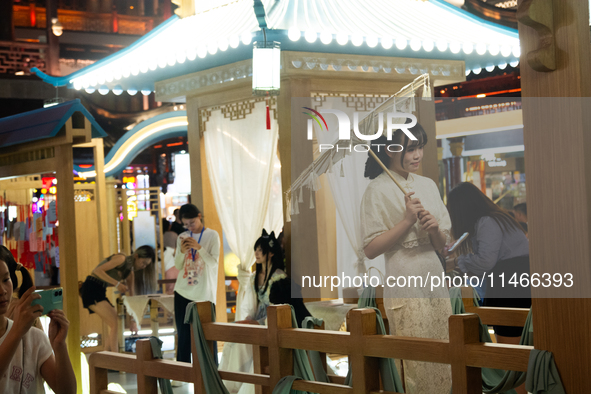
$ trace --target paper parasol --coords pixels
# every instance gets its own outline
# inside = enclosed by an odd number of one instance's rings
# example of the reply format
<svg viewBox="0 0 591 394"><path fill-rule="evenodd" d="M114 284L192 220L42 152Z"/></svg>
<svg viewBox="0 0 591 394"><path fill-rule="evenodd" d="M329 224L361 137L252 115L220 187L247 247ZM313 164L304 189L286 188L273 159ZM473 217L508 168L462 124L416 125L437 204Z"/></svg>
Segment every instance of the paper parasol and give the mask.
<svg viewBox="0 0 591 394"><path fill-rule="evenodd" d="M307 185L311 190L315 191L319 188L317 179L320 175L330 171L333 166L351 153L345 148L368 143L361 139L353 132L350 140L337 140L333 143L334 149L326 150L319 155L297 178L286 193L286 205L291 208L287 211L288 221L290 214L299 214L298 203L293 200L293 191L300 191L300 200L302 188ZM411 113L415 111L415 93L419 88L423 87L423 99L430 100L431 98L429 74L422 74L412 82L405 86L379 106L371 111L368 115L359 122L358 131L364 135L375 135L375 130L377 130L378 118L383 112L394 112ZM407 193L370 148L369 153L385 171L405 195ZM402 121L397 123L406 123Z"/></svg>

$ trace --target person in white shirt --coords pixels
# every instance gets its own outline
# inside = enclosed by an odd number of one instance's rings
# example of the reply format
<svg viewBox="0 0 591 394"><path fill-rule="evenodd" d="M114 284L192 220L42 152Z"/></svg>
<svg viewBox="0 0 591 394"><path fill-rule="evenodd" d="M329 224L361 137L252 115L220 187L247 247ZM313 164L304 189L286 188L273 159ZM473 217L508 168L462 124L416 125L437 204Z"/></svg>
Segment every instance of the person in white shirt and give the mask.
<svg viewBox="0 0 591 394"><path fill-rule="evenodd" d="M177 361L191 362L191 344L190 325L184 323L186 308L190 302L211 301L214 305L216 300L219 257L220 251L220 238L217 232L204 226L202 220L202 214L194 204L186 204L180 207L180 214L183 224L187 230L179 235L175 254L175 266L179 271L174 290L175 319L178 332ZM214 358L217 362L217 349L214 345Z"/></svg>
<svg viewBox="0 0 591 394"><path fill-rule="evenodd" d="M51 319L49 327L49 339L42 330L32 327L35 320L43 314L43 307L39 305L31 305L34 300L42 297L34 293L35 287L31 287L23 293L20 299L13 301L18 303L14 310L14 321L5 316L12 298L12 293L17 289L17 280L16 271L19 270L23 276L28 275L22 265L14 262L6 262L0 258L0 393L39 394L44 394L43 381L47 382L50 388L57 394L76 394L77 387L76 380L69 357L66 342L69 323L62 310L52 310L48 315Z"/></svg>

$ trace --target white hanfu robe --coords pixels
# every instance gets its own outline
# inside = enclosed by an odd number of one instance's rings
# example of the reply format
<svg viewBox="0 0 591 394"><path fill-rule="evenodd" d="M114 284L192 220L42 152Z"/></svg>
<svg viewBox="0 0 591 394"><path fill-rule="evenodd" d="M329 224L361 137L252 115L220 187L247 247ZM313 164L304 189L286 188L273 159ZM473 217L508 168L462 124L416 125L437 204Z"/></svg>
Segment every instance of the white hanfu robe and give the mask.
<svg viewBox="0 0 591 394"><path fill-rule="evenodd" d="M430 276L437 276L441 279L443 271L442 265L434 250L427 232L422 231L418 222L385 253L387 277L406 277L406 288L400 278L395 287L384 286L384 305L388 319L391 335L439 339L449 339L448 326L448 318L452 313L448 290L444 284L431 290ZM361 211L361 228L364 239L364 247L378 236L387 231L403 220L406 209L403 193L387 174L384 172L370 182L362 200ZM451 387L451 370L450 365L403 360L406 394L449 394ZM438 221L439 229L445 233L449 242L451 223L448 212L440 197L439 191L436 185L431 179L410 173L407 179L391 171L395 178L408 192L415 191L413 198L419 198L424 208L430 212Z"/></svg>

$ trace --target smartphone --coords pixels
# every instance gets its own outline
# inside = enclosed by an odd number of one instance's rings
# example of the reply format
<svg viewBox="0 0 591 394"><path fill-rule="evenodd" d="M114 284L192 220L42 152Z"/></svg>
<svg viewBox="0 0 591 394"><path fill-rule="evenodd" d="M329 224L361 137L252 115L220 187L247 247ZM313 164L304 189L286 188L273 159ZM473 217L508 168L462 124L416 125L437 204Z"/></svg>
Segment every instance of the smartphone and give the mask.
<svg viewBox="0 0 591 394"><path fill-rule="evenodd" d="M469 234L470 233L466 232L450 247L452 248L448 249L448 253L450 253L454 252L457 247L468 238Z"/></svg>
<svg viewBox="0 0 591 394"><path fill-rule="evenodd" d="M35 293L40 294L42 298L36 299L32 302L32 305L40 305L44 307L43 315L46 315L53 310L57 309L59 310L63 310L63 288L59 287L61 288L57 288L46 290L36 290Z"/></svg>

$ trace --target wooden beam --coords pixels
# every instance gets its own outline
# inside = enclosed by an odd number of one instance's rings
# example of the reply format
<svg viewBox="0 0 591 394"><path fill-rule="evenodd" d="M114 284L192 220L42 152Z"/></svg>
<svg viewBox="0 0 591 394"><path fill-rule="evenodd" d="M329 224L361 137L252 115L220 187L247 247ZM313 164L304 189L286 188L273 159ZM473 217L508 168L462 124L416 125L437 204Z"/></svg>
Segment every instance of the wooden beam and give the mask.
<svg viewBox="0 0 591 394"><path fill-rule="evenodd" d="M530 247L530 269L531 273L572 274L575 282L576 298L570 298L563 288L532 288L533 324L535 328L534 342L536 349L552 351L566 392L571 393L586 392L591 361L591 313L591 300L589 296L591 285L591 163L587 156L591 146L589 99L591 95L591 47L589 41L589 2L585 0L561 0L551 2L551 18L556 29L553 36L556 47L556 71L542 72L534 70L527 61L529 54L540 48L540 36L534 29L520 22L522 107L523 113L529 235ZM520 0L519 8L533 2Z"/></svg>
<svg viewBox="0 0 591 394"><path fill-rule="evenodd" d="M80 353L80 317L78 287L78 277L76 231L73 171L73 151L70 145L62 145L56 148L56 156L55 160L58 195L57 206L60 223L58 228L61 281L64 291L63 297L64 301L64 311L70 323L67 340L68 350L77 381L78 392L82 392L82 375Z"/></svg>
<svg viewBox="0 0 591 394"><path fill-rule="evenodd" d="M94 138L92 141L94 156L94 160L96 175L96 199L99 234L99 250L100 252L99 261L101 261L110 255L109 250L109 228L108 224L109 216L109 212L107 206L107 185L105 180L104 167L104 155L103 142L102 138Z"/></svg>
<svg viewBox="0 0 591 394"><path fill-rule="evenodd" d="M32 175L55 171L57 167L58 158L47 158L49 159L44 159L26 162L18 164L3 166L0 167L0 179L12 177ZM71 146L66 146L67 148L71 150Z"/></svg>

